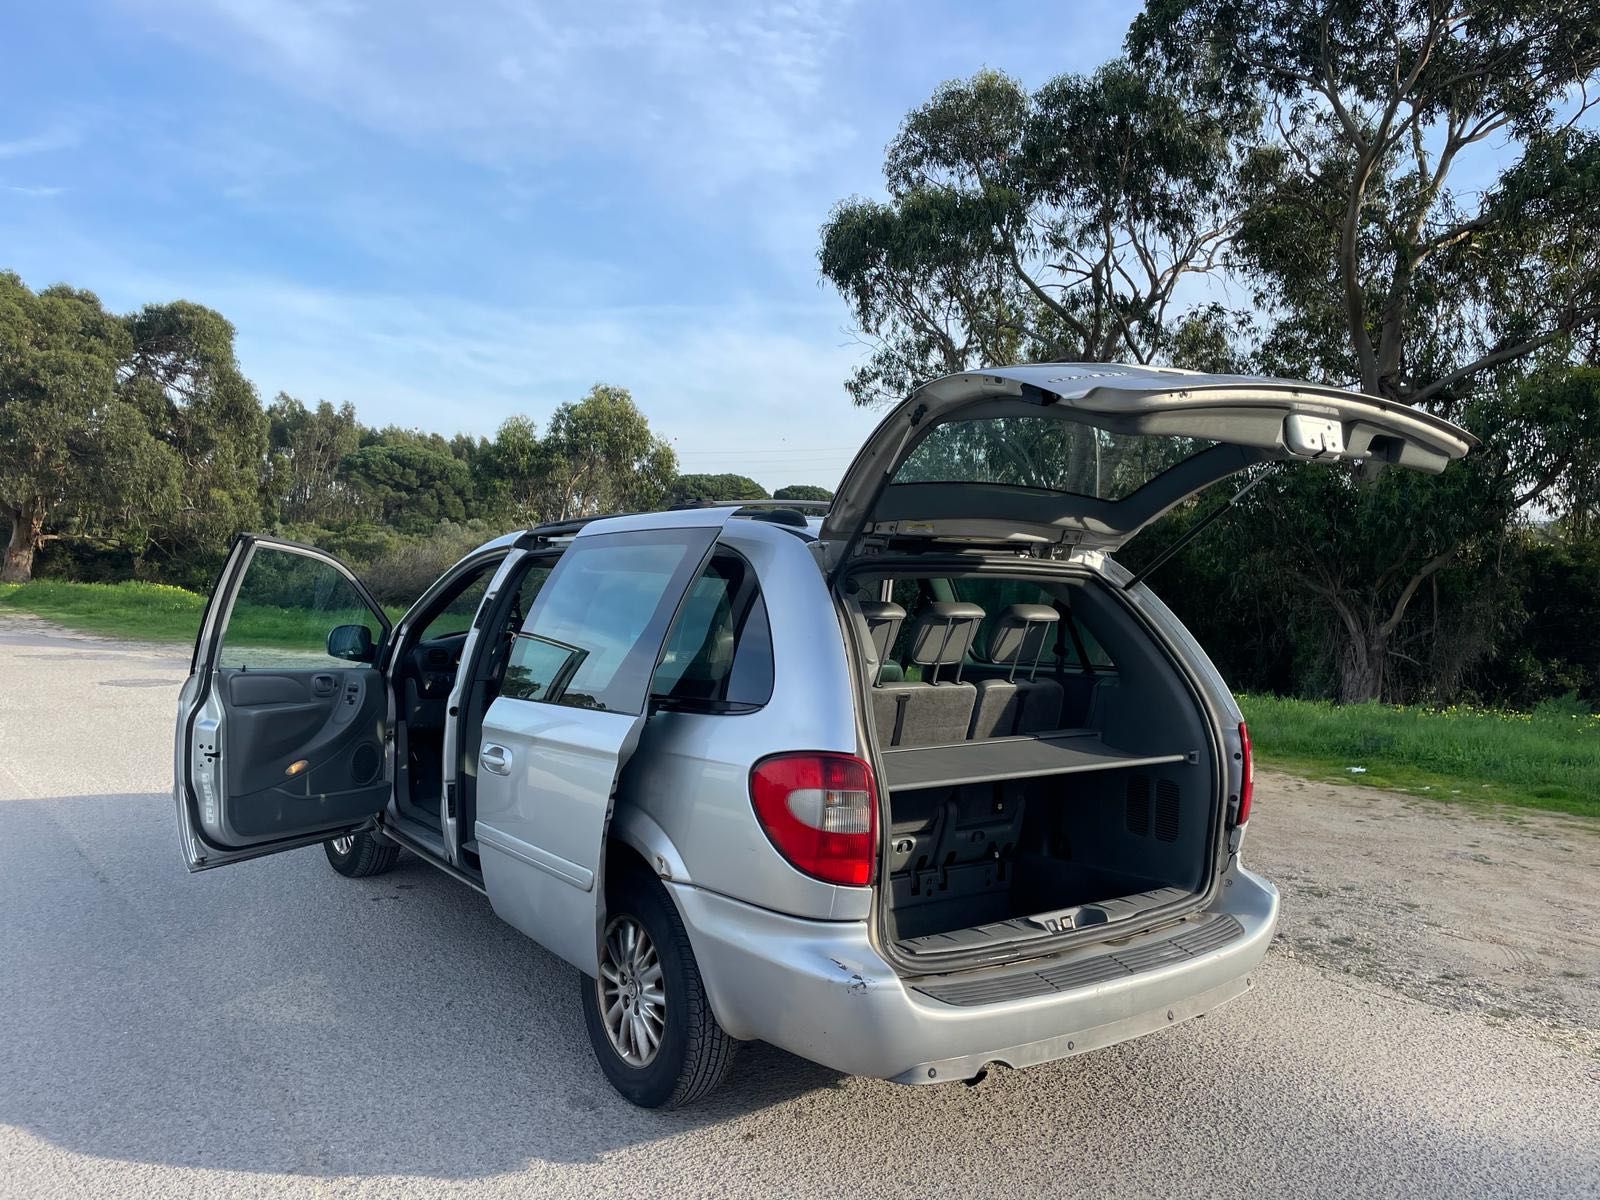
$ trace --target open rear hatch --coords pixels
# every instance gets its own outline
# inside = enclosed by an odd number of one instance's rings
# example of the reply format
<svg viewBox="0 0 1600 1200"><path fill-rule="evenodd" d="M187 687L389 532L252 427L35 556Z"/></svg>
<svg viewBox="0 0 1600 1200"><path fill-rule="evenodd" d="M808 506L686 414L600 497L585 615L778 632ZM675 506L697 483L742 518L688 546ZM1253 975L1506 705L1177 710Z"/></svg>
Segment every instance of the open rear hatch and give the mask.
<svg viewBox="0 0 1600 1200"><path fill-rule="evenodd" d="M1436 473L1477 443L1469 433L1442 419L1399 403L1306 382L1111 364L1041 364L954 375L926 384L893 410L874 431L848 469L819 533L834 567L846 561L858 540L871 537L1009 544L1047 543L1115 549L1174 506L1218 480L1259 463L1282 461L1384 463Z"/></svg>
<svg viewBox="0 0 1600 1200"><path fill-rule="evenodd" d="M1031 558L1059 558L1075 548L1113 550L1209 484L1259 464L1296 461L1388 464L1437 473L1476 443L1468 433L1441 419L1396 403L1310 383L1109 364L1043 364L948 376L921 388L882 421L849 468L819 533L824 552L865 664L863 708L874 738L885 835L879 892L882 939L902 967L929 972L1053 952L1060 939L1125 936L1200 905L1214 885L1239 766L1229 761L1239 734L1210 713L1191 668L1105 579L1061 569L1034 601L985 612L959 595L961 570L952 551L1033 551ZM951 577L942 599L896 616L891 575L913 576L923 555ZM1083 616L1098 622L1094 638L1117 647L1116 666L1085 688L1071 659ZM1035 680L1042 654L1045 687L1032 685L1027 718L998 729L984 714L1017 683L1017 663L1032 657ZM878 580L863 591L862 572Z"/></svg>

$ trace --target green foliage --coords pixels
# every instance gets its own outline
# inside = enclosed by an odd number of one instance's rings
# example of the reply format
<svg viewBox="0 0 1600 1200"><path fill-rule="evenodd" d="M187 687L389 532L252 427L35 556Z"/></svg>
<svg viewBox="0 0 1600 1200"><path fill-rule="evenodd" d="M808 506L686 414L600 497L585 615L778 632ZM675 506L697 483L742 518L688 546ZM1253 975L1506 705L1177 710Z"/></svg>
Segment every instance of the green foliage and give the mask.
<svg viewBox="0 0 1600 1200"><path fill-rule="evenodd" d="M328 523L348 518L355 509L355 499L341 474L342 461L359 447L363 431L352 405L347 403L336 409L324 400L313 409L283 392L267 407L269 456L268 473L269 500L278 521Z"/></svg>
<svg viewBox="0 0 1600 1200"><path fill-rule="evenodd" d="M442 523L421 537L391 537L380 547L351 553L347 559L363 582L382 603L407 606L451 566L466 554L502 531L482 521L471 521L464 524Z"/></svg>
<svg viewBox="0 0 1600 1200"><path fill-rule="evenodd" d="M670 490L670 499L676 503L700 500L741 499L746 500L769 499L768 493L759 483L743 475L723 473L719 474L682 474L675 477Z"/></svg>
<svg viewBox="0 0 1600 1200"><path fill-rule="evenodd" d="M153 523L176 508L178 463L172 448L158 440L143 414L118 385L118 373L132 349L127 330L88 292L57 285L34 295L13 272L0 273L0 516L11 528L1 578L14 581L30 578L34 554L48 538L61 530L110 525L120 537L140 539Z"/></svg>
<svg viewBox="0 0 1600 1200"><path fill-rule="evenodd" d="M442 521L463 521L467 516L466 505L472 490L471 474L464 462L423 442L391 441L365 445L341 459L340 471L355 499L361 518L410 534L423 533Z"/></svg>
<svg viewBox="0 0 1600 1200"><path fill-rule="evenodd" d="M217 312L188 301L148 305L125 319L132 343L131 355L120 369L122 393L142 412L154 437L172 448L177 457L178 505L145 528L145 544L134 547L136 563L149 548L162 557L218 566L232 536L261 520L263 466L267 458L268 421L252 386L240 372L233 350L234 327Z"/></svg>
<svg viewBox="0 0 1600 1200"><path fill-rule="evenodd" d="M821 234L820 269L846 300L860 329L874 343L874 355L846 384L859 404L897 400L925 379L987 363L1067 359L1152 358L1168 338L1168 311L1181 279L1213 268L1230 226L1232 165L1230 129L1203 106L1188 105L1156 77L1114 60L1089 77L1062 75L1031 95L1014 79L993 70L943 85L907 119L885 155L888 202L854 198L837 205Z"/></svg>
<svg viewBox="0 0 1600 1200"><path fill-rule="evenodd" d="M1600 718L1570 706L1550 706L1533 715L1457 706L1440 709L1409 708L1373 703L1340 705L1259 695L1239 696L1260 764L1285 766L1333 779L1396 788L1441 801L1502 803L1600 817Z"/></svg>
<svg viewBox="0 0 1600 1200"><path fill-rule="evenodd" d="M627 389L597 383L581 401L561 405L553 415L544 442L548 469L542 494L541 517L549 521L601 513L646 510L662 504L676 475L676 456L669 446L651 432L647 420L635 405Z"/></svg>
<svg viewBox="0 0 1600 1200"><path fill-rule="evenodd" d="M1127 41L1134 61L1174 82L1193 103L1238 116L1262 108L1272 117L1242 149L1242 222L1232 261L1278 318L1263 347L1264 358L1322 377L1351 380L1371 394L1436 404L1447 413L1494 369L1547 349L1560 352L1600 324L1600 233L1593 220L1600 153L1594 135L1571 128L1570 105L1594 103L1582 89L1600 73L1600 1L1484 0L1453 6L1405 0L1327 4L1319 0L1153 0L1134 22ZM1509 144L1512 162L1489 189L1459 187L1453 176L1464 152L1490 138Z"/></svg>
<svg viewBox="0 0 1600 1200"><path fill-rule="evenodd" d="M1262 109L1272 116L1240 148L1240 222L1230 261L1271 321L1251 336L1255 370L1340 381L1464 422L1485 445L1435 482L1387 479L1344 490L1326 479L1287 482L1271 495L1273 522L1245 521L1245 538L1300 534L1299 547L1254 578L1296 615L1321 605L1334 615L1322 644L1337 643L1336 691L1349 699L1405 694L1396 685L1447 695L1512 631L1511 585L1505 550L1532 504L1560 511L1572 531L1586 531L1596 492L1596 388L1577 364L1592 359L1600 322L1600 139L1573 123L1591 103L1600 63L1600 0L1554 5L1531 0L1480 0L1453 6L1399 0L1331 5L1302 0L1151 0L1129 33L1133 60L1171 80L1193 102L1227 114ZM1489 186L1458 181L1463 155L1490 139L1509 149L1509 164ZM1426 625L1410 609L1421 596L1430 606Z"/></svg>
<svg viewBox="0 0 1600 1200"><path fill-rule="evenodd" d="M831 501L835 494L828 489L820 486L799 484L782 487L774 491L772 498L786 500L813 501Z"/></svg>
<svg viewBox="0 0 1600 1200"><path fill-rule="evenodd" d="M542 520L545 485L550 469L550 449L539 439L535 422L524 416L515 416L502 423L493 441L484 448L479 473L492 498L492 506L514 524L533 525Z"/></svg>
<svg viewBox="0 0 1600 1200"><path fill-rule="evenodd" d="M1470 669L1464 688L1469 694L1525 709L1564 695L1573 695L1585 706L1600 707L1600 602L1600 539L1574 540L1529 535L1521 538L1506 568L1514 595L1505 606L1509 618L1490 655Z"/></svg>

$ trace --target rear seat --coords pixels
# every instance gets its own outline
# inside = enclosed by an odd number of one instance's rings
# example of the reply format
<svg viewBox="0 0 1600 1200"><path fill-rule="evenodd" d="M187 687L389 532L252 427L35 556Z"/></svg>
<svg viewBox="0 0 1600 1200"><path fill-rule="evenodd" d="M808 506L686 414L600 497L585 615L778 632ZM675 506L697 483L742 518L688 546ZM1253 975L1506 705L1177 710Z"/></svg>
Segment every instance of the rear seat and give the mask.
<svg viewBox="0 0 1600 1200"><path fill-rule="evenodd" d="M919 615L913 628L909 660L922 668L922 681L880 681L871 691L873 715L879 743L883 747L920 746L961 742L967 738L977 697L975 685L960 680L961 666L985 612L978 606L961 602L935 602ZM954 675L953 679L941 679L940 675Z"/></svg>
<svg viewBox="0 0 1600 1200"><path fill-rule="evenodd" d="M863 601L858 602L857 606L865 623L874 658L878 666L875 683L898 682L903 680L903 668L889 657L906 614L905 609L899 604L887 601Z"/></svg>
<svg viewBox="0 0 1600 1200"><path fill-rule="evenodd" d="M1063 705L1063 688L1055 679L1036 679L1038 663L1053 635L1060 617L1056 610L1046 604L1011 604L999 614L990 633L987 656L991 663L1009 668L1006 678L985 678L977 681L977 702L973 712L969 735L973 739L1000 737L1059 728Z"/></svg>

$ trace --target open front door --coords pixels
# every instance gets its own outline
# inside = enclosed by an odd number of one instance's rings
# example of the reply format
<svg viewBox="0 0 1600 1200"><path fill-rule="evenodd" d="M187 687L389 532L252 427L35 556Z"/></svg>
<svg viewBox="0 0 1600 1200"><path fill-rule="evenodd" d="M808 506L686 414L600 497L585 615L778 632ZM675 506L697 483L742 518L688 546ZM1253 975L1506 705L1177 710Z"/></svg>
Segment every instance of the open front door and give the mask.
<svg viewBox="0 0 1600 1200"><path fill-rule="evenodd" d="M544 582L511 648L500 692L485 715L479 749L475 837L486 891L498 916L591 976L598 968L599 931L604 912L604 850L618 777L635 746L646 716L650 684L673 618L709 554L728 509L671 514L672 527L577 535Z"/></svg>
<svg viewBox="0 0 1600 1200"><path fill-rule="evenodd" d="M189 677L180 695L175 742L175 794L182 852L190 870L201 870L325 840L358 829L387 805L391 786L386 769L387 700L381 674L373 665L390 624L370 594L339 561L313 548L249 534L237 538L203 618Z"/></svg>
<svg viewBox="0 0 1600 1200"><path fill-rule="evenodd" d="M1014 544L1039 543L1116 549L1175 505L1221 478L1269 461L1362 462L1438 472L1476 443L1471 435L1435 415L1392 401L1302 381L1200 373L1120 364L1040 364L999 368L941 378L923 386L883 419L847 471L820 532L834 566L863 538Z"/></svg>

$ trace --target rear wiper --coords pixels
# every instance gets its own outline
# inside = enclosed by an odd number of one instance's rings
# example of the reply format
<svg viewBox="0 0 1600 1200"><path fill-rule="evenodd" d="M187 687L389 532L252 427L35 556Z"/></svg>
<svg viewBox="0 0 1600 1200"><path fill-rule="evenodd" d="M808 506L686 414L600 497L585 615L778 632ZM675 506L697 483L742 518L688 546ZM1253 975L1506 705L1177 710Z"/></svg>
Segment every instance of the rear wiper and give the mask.
<svg viewBox="0 0 1600 1200"><path fill-rule="evenodd" d="M1128 590L1142 582L1158 568L1183 549L1217 520L1234 509L1243 498L1260 483L1281 469L1282 464L1270 464L1267 468L1246 483L1228 500L1215 508L1197 521L1178 538L1164 549L1123 585L1123 590Z"/></svg>

